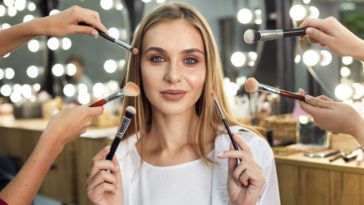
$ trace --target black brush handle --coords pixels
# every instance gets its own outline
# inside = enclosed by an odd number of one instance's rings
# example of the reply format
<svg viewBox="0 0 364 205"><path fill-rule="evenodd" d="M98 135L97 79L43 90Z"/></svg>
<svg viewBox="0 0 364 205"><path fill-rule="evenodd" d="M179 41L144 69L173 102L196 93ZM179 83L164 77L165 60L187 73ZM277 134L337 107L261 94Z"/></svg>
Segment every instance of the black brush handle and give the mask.
<svg viewBox="0 0 364 205"><path fill-rule="evenodd" d="M287 29L283 31L283 36L285 37L298 36L302 36L306 35L306 27L302 28L288 29Z"/></svg>
<svg viewBox="0 0 364 205"><path fill-rule="evenodd" d="M121 140L120 138L116 137L115 137L113 141L109 152L107 156L106 155L106 160L112 160L113 157L116 151Z"/></svg>

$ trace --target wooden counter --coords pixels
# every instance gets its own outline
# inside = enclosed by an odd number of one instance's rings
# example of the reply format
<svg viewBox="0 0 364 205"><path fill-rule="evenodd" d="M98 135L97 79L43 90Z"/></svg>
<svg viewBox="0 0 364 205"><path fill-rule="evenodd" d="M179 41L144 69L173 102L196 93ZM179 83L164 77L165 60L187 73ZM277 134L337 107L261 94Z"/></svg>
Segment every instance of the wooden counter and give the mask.
<svg viewBox="0 0 364 205"><path fill-rule="evenodd" d="M354 161L345 164L344 160L340 159L330 163L328 158L320 159L315 159L306 157L301 153L283 157L281 156L275 156L276 161L280 192L281 201L282 205L347 205L345 204L357 205L364 204L364 162L359 165Z"/></svg>
<svg viewBox="0 0 364 205"><path fill-rule="evenodd" d="M346 163L340 159L330 164L327 159L315 159L304 157L302 153L286 156L276 156L276 161L280 190L281 201L283 205L338 205L351 204L355 205L364 204L364 162L358 167L355 162ZM82 205L88 204L86 194L86 179L90 169L93 156L110 142L110 137L114 136L117 128L105 129L100 129L90 128L88 132L84 134L74 142L66 145L63 151L55 161L44 182L40 190L40 193L66 203L70 203ZM0 152L18 158L22 165L29 156L36 144L42 132L46 125L46 121L40 120L17 120L9 123L0 122ZM343 145L350 141L350 139L345 139L338 144Z"/></svg>
<svg viewBox="0 0 364 205"><path fill-rule="evenodd" d="M110 142L110 136L114 136L116 132L116 128L100 129L91 128L74 142L68 144L57 158L53 164L39 191L43 195L54 198L65 203L74 204L87 204L86 189L86 179L91 166L91 160L95 154ZM35 119L32 120L18 120L10 122L0 122L0 153L9 155L19 160L21 166L30 155L48 121Z"/></svg>

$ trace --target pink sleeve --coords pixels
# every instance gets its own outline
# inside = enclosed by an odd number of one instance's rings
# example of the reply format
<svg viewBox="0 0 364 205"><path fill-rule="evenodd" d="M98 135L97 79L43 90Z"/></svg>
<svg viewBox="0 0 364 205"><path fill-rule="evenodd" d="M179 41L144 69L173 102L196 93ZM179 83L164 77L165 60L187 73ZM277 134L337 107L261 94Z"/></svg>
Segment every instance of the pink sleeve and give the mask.
<svg viewBox="0 0 364 205"><path fill-rule="evenodd" d="M9 205L1 199L0 200L0 205Z"/></svg>

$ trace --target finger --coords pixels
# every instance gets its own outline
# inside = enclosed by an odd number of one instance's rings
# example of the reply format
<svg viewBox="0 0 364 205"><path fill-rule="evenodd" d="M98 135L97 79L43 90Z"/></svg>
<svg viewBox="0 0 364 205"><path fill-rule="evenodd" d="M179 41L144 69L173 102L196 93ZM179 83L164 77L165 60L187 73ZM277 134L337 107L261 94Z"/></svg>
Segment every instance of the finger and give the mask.
<svg viewBox="0 0 364 205"><path fill-rule="evenodd" d="M243 151L249 153L247 154L251 154L251 151L247 144L244 142L243 141L238 135L234 134L233 133L233 138L237 143L241 149Z"/></svg>
<svg viewBox="0 0 364 205"><path fill-rule="evenodd" d="M92 179L96 174L102 170L109 170L114 173L119 171L118 170L118 169L112 161L108 160L96 160L98 161L93 161L93 164L90 173L90 179Z"/></svg>
<svg viewBox="0 0 364 205"><path fill-rule="evenodd" d="M300 88L299 87L298 94L304 96L305 94L305 93L304 89Z"/></svg>
<svg viewBox="0 0 364 205"><path fill-rule="evenodd" d="M92 160L94 161L98 160L102 160L105 159L110 150L111 147L109 146L107 146L101 150L94 156Z"/></svg>
<svg viewBox="0 0 364 205"><path fill-rule="evenodd" d="M327 31L326 26L327 23L325 19L318 19L310 18L306 18L300 25L299 27L304 28L302 27L316 28L320 30L325 32ZM307 34L307 29L306 32Z"/></svg>
<svg viewBox="0 0 364 205"><path fill-rule="evenodd" d="M102 170L93 178L88 183L88 189L92 189L98 185L103 183L107 183L112 184L116 187L116 180L115 176L108 171L104 170Z"/></svg>
<svg viewBox="0 0 364 205"><path fill-rule="evenodd" d="M331 44L330 41L331 43L334 39L334 37L327 34L322 31L319 30L315 28L311 28L311 27L306 29L306 33L309 38L314 40L315 41L319 42L321 44L327 45Z"/></svg>
<svg viewBox="0 0 364 205"><path fill-rule="evenodd" d="M114 156L112 162L113 160L113 162L117 169L117 172L113 172L114 175L116 180L116 187L119 188L121 187L122 181L120 169L120 167L117 159L116 156Z"/></svg>
<svg viewBox="0 0 364 205"><path fill-rule="evenodd" d="M75 25L73 25L72 30L76 33L90 35L97 37L99 35L97 30L89 26Z"/></svg>
<svg viewBox="0 0 364 205"><path fill-rule="evenodd" d="M329 101L333 101L333 99L331 99L331 98L324 95L321 95L317 97L323 100Z"/></svg>
<svg viewBox="0 0 364 205"><path fill-rule="evenodd" d="M89 115L93 118L102 114L104 109L102 106L98 106L100 107L87 107L88 110L89 108Z"/></svg>
<svg viewBox="0 0 364 205"><path fill-rule="evenodd" d="M311 105L318 107L325 108L330 108L332 107L334 102L332 101L325 100L315 97L309 96L311 95L306 95L305 98L305 102L306 102Z"/></svg>
<svg viewBox="0 0 364 205"><path fill-rule="evenodd" d="M78 22L83 22L87 24L92 27L94 27L102 31L103 32L107 32L107 30L105 26L101 23L99 16L99 14L95 11L83 8L82 9L81 7L82 11L78 17Z"/></svg>
<svg viewBox="0 0 364 205"><path fill-rule="evenodd" d="M91 199L95 196L99 196L104 194L106 192L110 192L115 193L116 191L116 190L115 186L111 184L104 183L99 185L93 189L88 190L88 195L90 199L91 197Z"/></svg>
<svg viewBox="0 0 364 205"><path fill-rule="evenodd" d="M242 173L239 177L239 182L245 187L249 186L249 182L251 178L253 178L250 173L250 170L244 170L246 171Z"/></svg>
<svg viewBox="0 0 364 205"><path fill-rule="evenodd" d="M237 163L238 163L236 159L232 158L228 158L228 171L230 176L231 174L234 170L237 165ZM223 156L224 152L220 153L218 155L219 158L221 157L219 155L222 155L222 157L227 158ZM234 150L234 146L233 148L232 144L230 144L230 150Z"/></svg>

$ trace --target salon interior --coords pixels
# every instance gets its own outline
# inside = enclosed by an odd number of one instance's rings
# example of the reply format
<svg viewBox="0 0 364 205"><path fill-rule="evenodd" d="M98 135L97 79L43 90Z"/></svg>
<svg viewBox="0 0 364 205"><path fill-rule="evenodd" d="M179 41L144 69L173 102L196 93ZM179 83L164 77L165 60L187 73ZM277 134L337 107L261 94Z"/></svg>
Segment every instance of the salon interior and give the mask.
<svg viewBox="0 0 364 205"><path fill-rule="evenodd" d="M307 38L289 37L282 39L267 41L259 41L249 44L244 41L244 35L247 30L269 30L297 28L305 18L324 18L332 16L360 37L364 38L364 0L189 0L184 2L188 2L200 11L207 20L216 38L223 67L225 94L234 118L240 122L254 127L269 144L273 150L277 172L281 205L309 205L364 204L364 171L363 154L357 141L349 135L327 131L315 126L313 119L301 109L297 100L266 92L245 92L244 85L248 78L253 77L260 83L296 93L300 87L313 96L325 95L337 101L347 103L360 113L364 114L364 63L347 56L336 56L330 49L313 43ZM13 178L29 156L36 144L49 119L63 108L77 104L86 106L121 89L130 52L100 37L96 38L84 35L74 35L65 37L55 37L41 36L31 39L27 44L0 58L0 153L2 160L0 164L0 184L2 188ZM122 118L121 107L123 102L122 98L105 104L103 114L96 118L89 129L76 140L67 145L51 167L34 201L34 205L79 204L88 204L85 184L91 165L91 160L96 153L112 141ZM97 11L109 35L124 42L130 43L135 29L142 18L157 6L170 0L0 0L0 29L5 29L20 23L48 15L53 15L74 5Z"/></svg>

